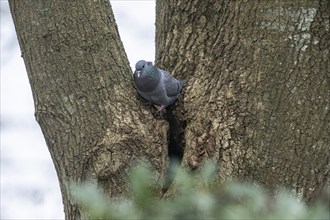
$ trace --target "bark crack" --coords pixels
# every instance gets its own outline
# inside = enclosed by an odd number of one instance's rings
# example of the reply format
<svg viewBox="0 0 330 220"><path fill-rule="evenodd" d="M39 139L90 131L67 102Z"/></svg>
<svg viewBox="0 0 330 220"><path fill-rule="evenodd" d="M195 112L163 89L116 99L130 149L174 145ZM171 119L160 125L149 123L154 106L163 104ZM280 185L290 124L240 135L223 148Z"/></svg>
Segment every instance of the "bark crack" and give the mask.
<svg viewBox="0 0 330 220"><path fill-rule="evenodd" d="M178 167L181 163L184 154L185 144L185 131L186 125L185 112L183 106L183 99L182 94L174 105L168 108L166 118L169 124L168 137L168 152L169 162L166 174L164 180L163 191L164 195L165 193L173 181L176 175Z"/></svg>

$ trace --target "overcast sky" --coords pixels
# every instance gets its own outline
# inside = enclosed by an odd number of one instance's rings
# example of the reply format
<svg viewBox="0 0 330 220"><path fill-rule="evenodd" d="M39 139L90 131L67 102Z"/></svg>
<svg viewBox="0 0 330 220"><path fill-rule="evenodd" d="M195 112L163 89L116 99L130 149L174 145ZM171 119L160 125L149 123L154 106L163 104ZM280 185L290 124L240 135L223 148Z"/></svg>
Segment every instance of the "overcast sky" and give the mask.
<svg viewBox="0 0 330 220"><path fill-rule="evenodd" d="M34 118L34 108L32 95L23 61L21 55L7 1L0 0L1 14L0 22L1 32L0 40L1 44L1 68L0 72L1 80L1 121L1 195L1 206L0 219L64 219L63 206L58 182L52 161L40 129ZM155 1L151 0L138 1L118 0L111 2L122 40L132 69L136 61L143 59L154 61L155 49L154 45L155 27Z"/></svg>

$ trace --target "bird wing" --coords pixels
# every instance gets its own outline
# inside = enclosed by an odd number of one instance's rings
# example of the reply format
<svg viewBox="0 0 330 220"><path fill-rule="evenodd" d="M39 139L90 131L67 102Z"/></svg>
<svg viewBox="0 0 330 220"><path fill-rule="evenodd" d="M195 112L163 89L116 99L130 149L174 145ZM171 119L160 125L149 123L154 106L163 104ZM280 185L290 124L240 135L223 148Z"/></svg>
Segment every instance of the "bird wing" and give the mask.
<svg viewBox="0 0 330 220"><path fill-rule="evenodd" d="M167 72L163 70L159 70L163 73L164 78L164 82L166 90L167 96L169 97L176 96L180 93L182 86L179 80L178 80L173 77Z"/></svg>

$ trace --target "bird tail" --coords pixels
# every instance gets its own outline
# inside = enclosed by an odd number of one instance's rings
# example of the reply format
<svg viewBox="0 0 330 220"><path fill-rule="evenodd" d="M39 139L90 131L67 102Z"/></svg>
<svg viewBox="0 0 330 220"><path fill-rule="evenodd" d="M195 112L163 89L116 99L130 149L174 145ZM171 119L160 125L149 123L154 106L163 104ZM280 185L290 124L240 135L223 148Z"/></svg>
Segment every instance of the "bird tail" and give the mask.
<svg viewBox="0 0 330 220"><path fill-rule="evenodd" d="M179 90L180 93L185 85L186 85L187 81L188 80L178 80L180 85L179 88L180 92Z"/></svg>
<svg viewBox="0 0 330 220"><path fill-rule="evenodd" d="M182 87L186 85L187 81L188 80L179 80L180 83Z"/></svg>

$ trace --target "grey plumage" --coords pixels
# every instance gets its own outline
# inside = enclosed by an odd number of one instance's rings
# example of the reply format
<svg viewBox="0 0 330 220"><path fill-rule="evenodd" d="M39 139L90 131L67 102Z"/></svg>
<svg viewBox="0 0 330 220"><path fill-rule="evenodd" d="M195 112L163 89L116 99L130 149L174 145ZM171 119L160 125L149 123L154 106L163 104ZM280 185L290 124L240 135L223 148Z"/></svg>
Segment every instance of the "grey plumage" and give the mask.
<svg viewBox="0 0 330 220"><path fill-rule="evenodd" d="M134 76L134 82L138 92L142 97L148 101L153 104L160 105L159 112L170 105L174 103L178 97L183 86L185 81L178 80L173 77L167 72L154 66L152 62L148 62L144 60L141 60L136 63L133 78Z"/></svg>

